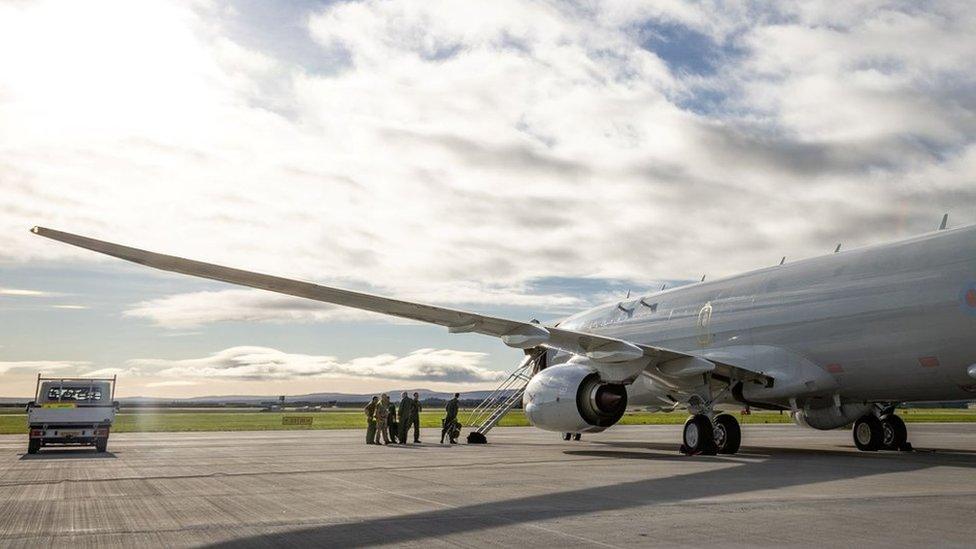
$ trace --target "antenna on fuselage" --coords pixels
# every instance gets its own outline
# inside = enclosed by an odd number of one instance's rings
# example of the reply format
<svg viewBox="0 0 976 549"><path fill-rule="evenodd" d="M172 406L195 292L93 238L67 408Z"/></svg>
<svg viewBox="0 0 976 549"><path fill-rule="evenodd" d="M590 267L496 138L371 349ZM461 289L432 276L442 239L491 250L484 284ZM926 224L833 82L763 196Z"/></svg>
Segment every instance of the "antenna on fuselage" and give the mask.
<svg viewBox="0 0 976 549"><path fill-rule="evenodd" d="M629 299L631 295L631 290L628 290L627 294L625 299Z"/></svg>
<svg viewBox="0 0 976 549"><path fill-rule="evenodd" d="M779 265L781 266L785 263L786 257L787 256L783 256Z"/></svg>
<svg viewBox="0 0 976 549"><path fill-rule="evenodd" d="M701 282L704 282L706 277L705 273L704 275L703 273L701 280Z"/></svg>
<svg viewBox="0 0 976 549"><path fill-rule="evenodd" d="M667 282L663 283L661 289L658 291L663 291L667 286Z"/></svg>
<svg viewBox="0 0 976 549"><path fill-rule="evenodd" d="M949 215L948 213L945 213L943 217L940 225L939 230L945 230L947 227L947 223Z"/></svg>
<svg viewBox="0 0 976 549"><path fill-rule="evenodd" d="M838 243L834 251L834 253L838 253L840 251L841 247L841 243Z"/></svg>

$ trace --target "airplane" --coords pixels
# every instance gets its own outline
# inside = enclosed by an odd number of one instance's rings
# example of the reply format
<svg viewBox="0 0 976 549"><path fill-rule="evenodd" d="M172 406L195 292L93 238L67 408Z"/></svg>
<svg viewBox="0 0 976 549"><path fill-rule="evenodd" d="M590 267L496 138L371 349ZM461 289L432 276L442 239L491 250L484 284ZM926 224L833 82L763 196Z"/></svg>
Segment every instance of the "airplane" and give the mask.
<svg viewBox="0 0 976 549"><path fill-rule="evenodd" d="M33 234L158 269L446 326L450 333L476 333L492 336L525 353L522 364L533 372L522 396L525 415L534 427L567 434L602 431L618 422L629 406L689 411L679 451L691 455L735 454L741 444L741 429L735 416L717 411L728 405L790 412L798 424L822 430L852 425L853 442L860 451L911 450L904 421L895 413L898 404L908 402L976 399L976 226L945 230L941 230L896 242L853 249L774 266L722 278L662 290L592 308L550 323L526 322L341 289L165 255L41 227L31 228Z"/></svg>

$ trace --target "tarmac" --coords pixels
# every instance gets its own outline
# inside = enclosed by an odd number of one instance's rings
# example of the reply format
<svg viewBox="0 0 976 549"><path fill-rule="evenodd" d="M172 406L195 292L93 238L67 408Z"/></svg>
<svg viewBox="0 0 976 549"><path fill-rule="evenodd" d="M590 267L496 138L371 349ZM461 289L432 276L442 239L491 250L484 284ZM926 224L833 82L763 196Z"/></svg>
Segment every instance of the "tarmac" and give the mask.
<svg viewBox="0 0 976 549"><path fill-rule="evenodd" d="M529 428L497 428L489 434L489 445L440 446L434 431L423 432L423 445L365 446L363 431L322 431L139 433L112 435L106 455L87 449L43 449L39 455L25 456L26 436L0 436L0 546L313 546L502 547L767 546L973 546L976 540L976 428L974 424L909 424L909 433L916 452L857 452L847 431L819 432L786 425L744 425L742 451L734 456L689 457L678 454L679 426L626 426L566 443L558 435Z"/></svg>

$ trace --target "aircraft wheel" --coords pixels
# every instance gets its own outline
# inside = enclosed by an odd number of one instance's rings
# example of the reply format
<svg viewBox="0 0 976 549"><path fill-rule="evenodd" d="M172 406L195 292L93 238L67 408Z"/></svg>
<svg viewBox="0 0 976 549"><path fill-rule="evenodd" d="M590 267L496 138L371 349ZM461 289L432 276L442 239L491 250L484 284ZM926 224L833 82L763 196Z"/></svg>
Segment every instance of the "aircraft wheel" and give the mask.
<svg viewBox="0 0 976 549"><path fill-rule="evenodd" d="M714 429L711 421L706 415L698 414L689 418L684 425L683 434L683 443L681 450L684 454L693 455L699 454L714 455L717 451L714 439Z"/></svg>
<svg viewBox="0 0 976 549"><path fill-rule="evenodd" d="M573 436L573 440L576 441L580 441L581 439L581 433L575 433Z"/></svg>
<svg viewBox="0 0 976 549"><path fill-rule="evenodd" d="M37 454L40 448L41 444L41 440L32 438L33 439L29 439L27 453L30 454Z"/></svg>
<svg viewBox="0 0 976 549"><path fill-rule="evenodd" d="M570 441L572 437L572 433L568 433L568 432L563 434L563 440L566 441Z"/></svg>
<svg viewBox="0 0 976 549"><path fill-rule="evenodd" d="M882 447L883 439L883 429L881 420L872 414L868 414L855 421L852 432L854 441L857 448L862 451L877 451Z"/></svg>
<svg viewBox="0 0 976 549"><path fill-rule="evenodd" d="M906 448L907 440L907 429L903 420L893 413L885 416L881 419L882 429L882 447L887 450L900 450Z"/></svg>
<svg viewBox="0 0 976 549"><path fill-rule="evenodd" d="M738 421L734 416L727 414L721 414L716 417L714 423L714 440L719 454L735 454L739 450L741 442L741 429Z"/></svg>

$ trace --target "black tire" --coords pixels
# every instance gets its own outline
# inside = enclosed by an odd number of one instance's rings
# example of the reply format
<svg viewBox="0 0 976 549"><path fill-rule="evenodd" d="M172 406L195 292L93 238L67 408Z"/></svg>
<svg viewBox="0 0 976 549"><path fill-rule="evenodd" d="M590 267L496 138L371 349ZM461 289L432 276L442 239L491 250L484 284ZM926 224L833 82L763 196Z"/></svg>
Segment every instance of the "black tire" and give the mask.
<svg viewBox="0 0 976 549"><path fill-rule="evenodd" d="M572 437L572 433L568 433L568 432L563 434L563 440L566 441L570 441Z"/></svg>
<svg viewBox="0 0 976 549"><path fill-rule="evenodd" d="M573 440L576 441L580 441L581 439L581 433L575 433L573 436Z"/></svg>
<svg viewBox="0 0 976 549"><path fill-rule="evenodd" d="M721 414L716 417L714 423L714 438L716 447L719 454L734 454L738 452L741 444L741 429L738 421L734 416L727 414Z"/></svg>
<svg viewBox="0 0 976 549"><path fill-rule="evenodd" d="M882 421L872 414L868 414L856 420L853 426L852 434L856 447L862 451L877 451L882 447L883 435Z"/></svg>
<svg viewBox="0 0 976 549"><path fill-rule="evenodd" d="M485 435L476 431L471 431L467 437L467 444L487 444L487 439Z"/></svg>
<svg viewBox="0 0 976 549"><path fill-rule="evenodd" d="M96 439L95 447L97 452L102 453L106 452L108 439L107 437L102 437Z"/></svg>
<svg viewBox="0 0 976 549"><path fill-rule="evenodd" d="M882 449L896 451L906 447L907 439L907 428L903 420L898 416L894 414L888 414L881 419L882 427Z"/></svg>
<svg viewBox="0 0 976 549"><path fill-rule="evenodd" d="M41 446L41 439L30 438L29 440L27 452L29 454L37 454Z"/></svg>
<svg viewBox="0 0 976 549"><path fill-rule="evenodd" d="M682 451L689 455L703 454L710 455L714 455L717 451L714 440L714 429L711 420L705 415L698 414L689 418L684 425L683 432L683 440Z"/></svg>

